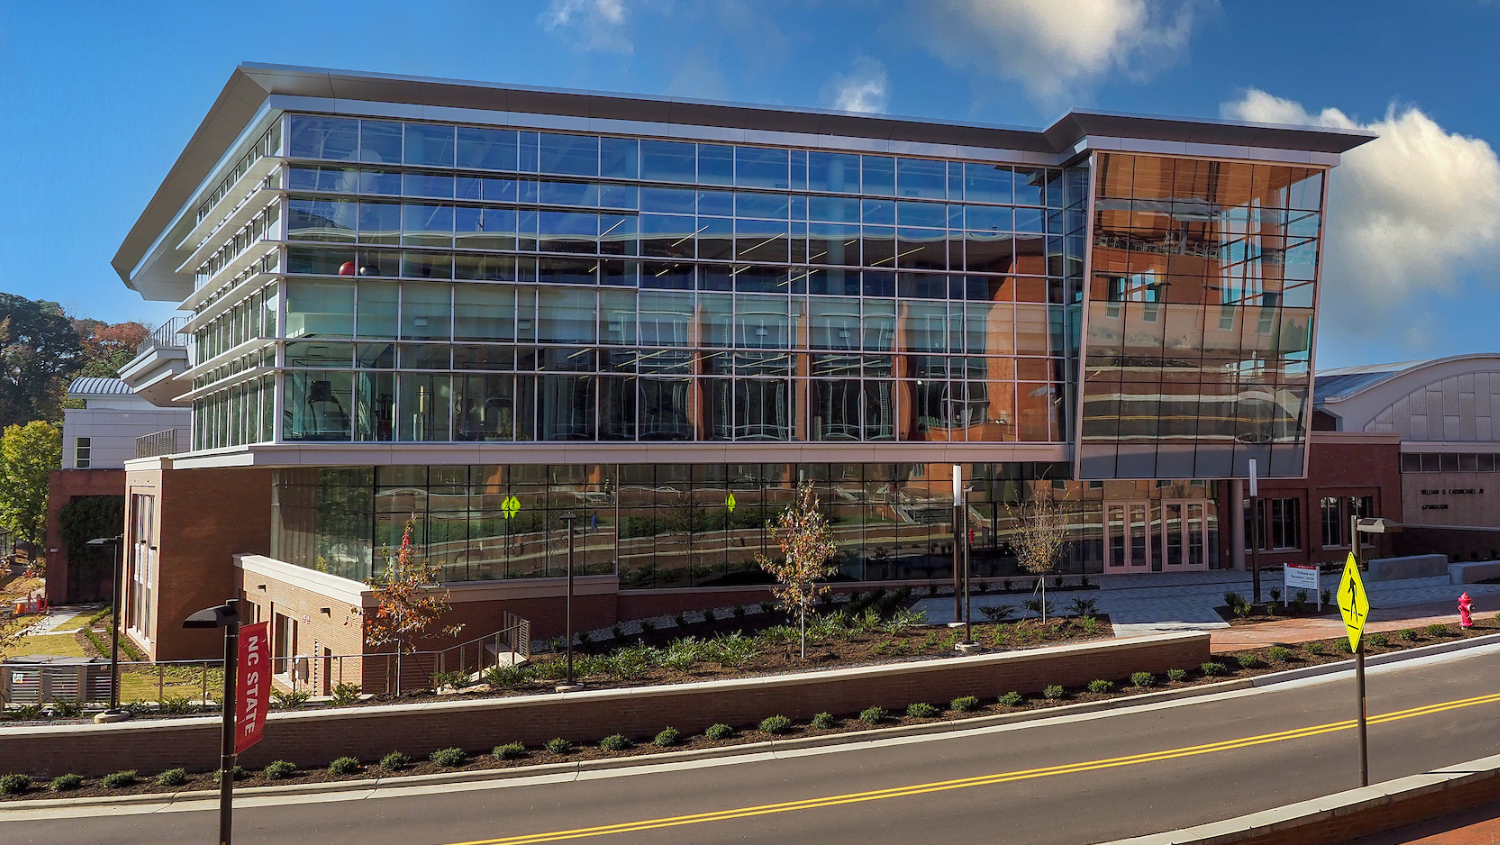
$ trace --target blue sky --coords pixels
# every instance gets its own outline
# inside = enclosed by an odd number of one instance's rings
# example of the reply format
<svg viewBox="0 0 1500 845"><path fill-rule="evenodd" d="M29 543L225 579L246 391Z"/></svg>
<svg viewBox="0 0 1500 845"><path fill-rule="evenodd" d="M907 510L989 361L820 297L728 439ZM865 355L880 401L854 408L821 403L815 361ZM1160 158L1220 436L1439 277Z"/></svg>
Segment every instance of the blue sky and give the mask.
<svg viewBox="0 0 1500 845"><path fill-rule="evenodd" d="M108 261L238 62L251 61L778 104L870 110L929 118L1044 127L1073 106L1119 111L1369 127L1383 138L1348 157L1334 180L1319 353L1320 368L1500 349L1490 325L1500 305L1493 264L1500 255L1500 104L1493 96L1492 39L1500 29L1500 4L1468 0L1343 3L1271 0L568 0L433 0L429 2L259 3L11 3L0 6L0 159L9 164L0 212L0 290L59 301L83 317L157 322L171 315L170 305L145 302L119 282Z"/></svg>

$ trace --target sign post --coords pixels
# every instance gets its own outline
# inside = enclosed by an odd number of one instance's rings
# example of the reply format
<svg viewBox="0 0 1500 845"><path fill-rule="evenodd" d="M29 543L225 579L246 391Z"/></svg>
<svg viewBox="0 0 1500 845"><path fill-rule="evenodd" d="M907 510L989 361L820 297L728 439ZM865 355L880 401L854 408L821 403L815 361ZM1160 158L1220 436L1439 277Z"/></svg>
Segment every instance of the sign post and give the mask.
<svg viewBox="0 0 1500 845"><path fill-rule="evenodd" d="M1338 603L1345 625L1350 644L1356 659L1356 679L1358 703L1358 730L1361 786L1368 786L1367 711L1365 685L1365 654L1362 635L1369 608L1368 598L1358 571L1358 560L1355 552L1351 551L1347 558L1338 593Z"/></svg>

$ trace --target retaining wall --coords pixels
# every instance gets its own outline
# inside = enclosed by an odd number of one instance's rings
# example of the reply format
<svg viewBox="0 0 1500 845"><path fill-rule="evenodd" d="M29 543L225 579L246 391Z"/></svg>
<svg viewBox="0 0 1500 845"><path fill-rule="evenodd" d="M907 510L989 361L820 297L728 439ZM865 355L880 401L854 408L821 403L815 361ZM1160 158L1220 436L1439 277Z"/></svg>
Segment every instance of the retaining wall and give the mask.
<svg viewBox="0 0 1500 845"><path fill-rule="evenodd" d="M691 734L718 722L744 727L776 713L801 720L823 711L848 715L875 704L896 712L919 700L941 705L963 694L991 698L1011 691L1036 692L1048 685L1080 686L1096 679L1120 680L1139 670L1162 674L1171 668L1192 668L1210 659L1210 635L1190 632L1075 644L1051 648L753 678L560 694L372 706L270 714L263 740L239 759L248 769L282 758L308 769L345 755L370 762L395 749L420 759L436 749L455 746L478 752L515 740L534 747L558 736L582 745L616 733L647 738L669 725ZM0 772L22 772L45 778L69 772L92 776L133 768L146 776L175 766L206 771L217 766L220 720L216 716L97 725L83 724L0 728Z"/></svg>

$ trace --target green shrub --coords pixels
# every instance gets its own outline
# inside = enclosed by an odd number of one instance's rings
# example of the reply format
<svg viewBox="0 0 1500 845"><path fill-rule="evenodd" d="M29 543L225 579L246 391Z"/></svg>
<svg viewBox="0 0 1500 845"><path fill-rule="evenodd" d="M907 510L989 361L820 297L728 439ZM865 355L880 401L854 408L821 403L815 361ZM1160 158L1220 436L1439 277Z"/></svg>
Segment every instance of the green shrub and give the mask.
<svg viewBox="0 0 1500 845"><path fill-rule="evenodd" d="M999 697L997 703L1003 706L1015 707L1020 706L1023 702L1023 698L1019 692L1011 691Z"/></svg>
<svg viewBox="0 0 1500 845"><path fill-rule="evenodd" d="M1311 654L1316 655L1321 655L1324 650L1324 645L1320 642L1315 641L1304 644L1304 648Z"/></svg>
<svg viewBox="0 0 1500 845"><path fill-rule="evenodd" d="M1142 671L1133 673L1130 677L1131 684L1136 687L1143 688L1152 686L1155 682L1155 677L1152 673Z"/></svg>
<svg viewBox="0 0 1500 845"><path fill-rule="evenodd" d="M70 791L78 788L83 784L84 779L81 775L69 773L55 777L49 782L49 791L56 792Z"/></svg>
<svg viewBox="0 0 1500 845"><path fill-rule="evenodd" d="M917 702L908 705L906 712L906 716L917 718L932 718L940 715L941 711L937 707L925 702Z"/></svg>
<svg viewBox="0 0 1500 845"><path fill-rule="evenodd" d="M1326 607L1332 604L1331 597L1331 590L1326 588L1321 590L1320 594L1321 604Z"/></svg>
<svg viewBox="0 0 1500 845"><path fill-rule="evenodd" d="M626 636L622 626L618 624L614 624L611 629L611 633L613 640L617 643L621 643L625 640Z"/></svg>
<svg viewBox="0 0 1500 845"><path fill-rule="evenodd" d="M362 691L359 685L351 683L340 683L332 689L331 703L335 706L349 706L359 701Z"/></svg>
<svg viewBox="0 0 1500 845"><path fill-rule="evenodd" d="M517 742L514 742L496 746L492 752L492 756L501 760L511 760L523 758L526 754L526 750L524 744Z"/></svg>
<svg viewBox="0 0 1500 845"><path fill-rule="evenodd" d="M1279 646L1270 646L1267 651L1267 656L1272 660L1278 662L1287 662L1291 657L1291 651L1285 647Z"/></svg>
<svg viewBox="0 0 1500 845"><path fill-rule="evenodd" d="M237 764L231 771L231 776L234 781L242 780L245 776L245 769ZM217 770L213 772L212 780L216 785L221 783L222 775L222 770Z"/></svg>
<svg viewBox="0 0 1500 845"><path fill-rule="evenodd" d="M586 648L591 645L592 639L591 634L586 631L584 632L580 632L577 636L578 644L580 648Z"/></svg>
<svg viewBox="0 0 1500 845"><path fill-rule="evenodd" d="M381 758L379 765L382 769L389 771L398 771L407 768L411 763L411 758L399 751L393 751Z"/></svg>
<svg viewBox="0 0 1500 845"><path fill-rule="evenodd" d="M682 733L678 729L671 727L667 727L658 733L653 739L653 745L660 748L668 748L678 745L682 739Z"/></svg>
<svg viewBox="0 0 1500 845"><path fill-rule="evenodd" d="M262 772L263 776L270 780L276 780L285 779L297 773L298 769L294 763L284 760L277 760L267 765Z"/></svg>
<svg viewBox="0 0 1500 845"><path fill-rule="evenodd" d="M295 709L306 703L311 698L311 693L305 690L299 690L291 692L286 692L272 689L271 696L273 709Z"/></svg>
<svg viewBox="0 0 1500 845"><path fill-rule="evenodd" d="M1248 653L1242 653L1236 656L1236 660L1242 669L1253 669L1261 666L1261 661L1256 655Z"/></svg>
<svg viewBox="0 0 1500 845"><path fill-rule="evenodd" d="M1060 685L1048 685L1043 692L1044 698L1052 700L1062 699L1065 695L1065 689Z"/></svg>
<svg viewBox="0 0 1500 845"><path fill-rule="evenodd" d="M950 703L950 709L961 712L973 711L979 708L980 704L980 700L975 696L963 696L953 699Z"/></svg>
<svg viewBox="0 0 1500 845"><path fill-rule="evenodd" d="M1448 626L1443 623L1434 623L1426 626L1426 631L1430 636L1439 637L1447 636L1449 632Z"/></svg>
<svg viewBox="0 0 1500 845"><path fill-rule="evenodd" d="M1374 633L1367 639L1372 646L1384 647L1389 645L1390 641L1386 634L1382 633Z"/></svg>
<svg viewBox="0 0 1500 845"><path fill-rule="evenodd" d="M429 759L432 763L446 767L456 767L463 766L467 761L467 755L461 748L451 747L436 750L430 754Z"/></svg>
<svg viewBox="0 0 1500 845"><path fill-rule="evenodd" d="M159 713L167 715L186 715L191 713L196 709L192 702L185 696L165 696L159 704L157 709Z"/></svg>
<svg viewBox="0 0 1500 845"><path fill-rule="evenodd" d="M730 738L734 735L734 729L728 725L720 723L709 726L704 732L704 736L710 740L722 740Z"/></svg>
<svg viewBox="0 0 1500 845"><path fill-rule="evenodd" d="M788 731L792 724L790 719L781 715L775 715L762 720L758 726L759 730L764 733L774 735L782 734Z"/></svg>
<svg viewBox="0 0 1500 845"><path fill-rule="evenodd" d="M1349 654L1353 652L1353 648L1346 638L1341 638L1336 640L1333 646L1334 651L1341 654Z"/></svg>
<svg viewBox="0 0 1500 845"><path fill-rule="evenodd" d="M1011 619L1015 615L1017 608L1012 605L999 605L995 606L985 605L979 608L981 612L989 622L996 623Z"/></svg>
<svg viewBox="0 0 1500 845"><path fill-rule="evenodd" d="M737 619L743 618L746 615L747 611L743 604L736 604L732 609L733 616Z"/></svg>
<svg viewBox="0 0 1500 845"><path fill-rule="evenodd" d="M859 720L867 724L877 724L885 720L888 716L888 712L879 706L872 706L862 711L858 716Z"/></svg>
<svg viewBox="0 0 1500 845"><path fill-rule="evenodd" d="M1187 679L1187 671L1179 668L1173 668L1168 670L1167 674L1169 681L1176 682L1181 682Z"/></svg>
<svg viewBox="0 0 1500 845"><path fill-rule="evenodd" d="M759 607L762 613L770 613L775 607L774 602L768 601L763 601L759 603Z"/></svg>
<svg viewBox="0 0 1500 845"><path fill-rule="evenodd" d="M1229 670L1225 664L1213 661L1209 661L1200 665L1200 673L1205 676L1214 677L1228 674Z"/></svg>
<svg viewBox="0 0 1500 845"><path fill-rule="evenodd" d="M1268 591L1272 602L1278 602L1281 600L1282 592L1279 588L1273 588Z"/></svg>
<svg viewBox="0 0 1500 845"><path fill-rule="evenodd" d="M717 616L711 608L703 612L703 623L707 625L715 623L717 620Z"/></svg>
<svg viewBox="0 0 1500 845"><path fill-rule="evenodd" d="M1241 604L1246 603L1246 599L1239 593L1232 591L1228 591L1223 594L1224 605L1232 610Z"/></svg>
<svg viewBox="0 0 1500 845"><path fill-rule="evenodd" d="M162 786L179 786L185 784L188 779L185 769L181 768L173 768L164 771L158 774L155 779L156 784Z"/></svg>
<svg viewBox="0 0 1500 845"><path fill-rule="evenodd" d="M683 613L680 612L674 616L674 621L677 627L685 629L688 625L687 616Z"/></svg>
<svg viewBox="0 0 1500 845"><path fill-rule="evenodd" d="M1089 693L1102 694L1112 693L1114 686L1113 682L1103 679L1091 681L1088 685L1088 689Z"/></svg>
<svg viewBox="0 0 1500 845"><path fill-rule="evenodd" d="M110 789L132 786L138 782L137 770L122 770L107 775L102 778L102 785Z"/></svg>
<svg viewBox="0 0 1500 845"><path fill-rule="evenodd" d="M603 738L599 743L599 747L604 750L614 752L628 750L632 745L631 741L623 735L618 733Z"/></svg>
<svg viewBox="0 0 1500 845"><path fill-rule="evenodd" d="M50 712L52 717L58 719L74 719L81 715L82 711L82 705L75 701L54 701L50 706Z"/></svg>
<svg viewBox="0 0 1500 845"><path fill-rule="evenodd" d="M528 680L530 673L526 667L518 666L497 666L488 670L484 676L484 681L493 688L507 688L515 686Z"/></svg>
<svg viewBox="0 0 1500 845"><path fill-rule="evenodd" d="M13 773L0 776L0 795L16 795L23 794L30 788L32 781L30 775Z"/></svg>
<svg viewBox="0 0 1500 845"><path fill-rule="evenodd" d="M554 738L546 742L544 746L547 751L555 755L564 755L570 752L573 748L572 744L569 740L562 738Z"/></svg>
<svg viewBox="0 0 1500 845"><path fill-rule="evenodd" d="M810 725L814 728L819 729L832 729L835 725L835 719L831 713L824 712L813 715Z"/></svg>
<svg viewBox="0 0 1500 845"><path fill-rule="evenodd" d="M334 759L328 766L328 772L337 775L344 775L356 772L360 766L359 760L355 757L345 756Z"/></svg>
<svg viewBox="0 0 1500 845"><path fill-rule="evenodd" d="M642 634L648 636L652 634L656 631L656 623L650 620L644 620L640 622Z"/></svg>
<svg viewBox="0 0 1500 845"><path fill-rule="evenodd" d="M1397 633L1398 639L1404 642L1411 642L1417 640L1417 634L1415 630L1411 629L1403 629Z"/></svg>

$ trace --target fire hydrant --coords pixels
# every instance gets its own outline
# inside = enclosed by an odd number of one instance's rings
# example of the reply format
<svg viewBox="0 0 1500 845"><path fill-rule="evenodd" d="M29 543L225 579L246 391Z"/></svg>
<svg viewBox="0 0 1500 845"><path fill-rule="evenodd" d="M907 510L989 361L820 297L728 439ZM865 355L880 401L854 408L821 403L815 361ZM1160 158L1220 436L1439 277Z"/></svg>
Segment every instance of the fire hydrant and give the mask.
<svg viewBox="0 0 1500 845"><path fill-rule="evenodd" d="M1462 629L1466 630L1472 627L1472 600L1466 591L1460 597L1458 601L1458 608L1460 615L1460 624Z"/></svg>

